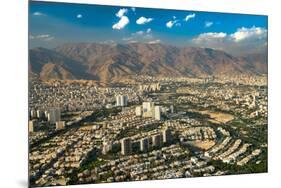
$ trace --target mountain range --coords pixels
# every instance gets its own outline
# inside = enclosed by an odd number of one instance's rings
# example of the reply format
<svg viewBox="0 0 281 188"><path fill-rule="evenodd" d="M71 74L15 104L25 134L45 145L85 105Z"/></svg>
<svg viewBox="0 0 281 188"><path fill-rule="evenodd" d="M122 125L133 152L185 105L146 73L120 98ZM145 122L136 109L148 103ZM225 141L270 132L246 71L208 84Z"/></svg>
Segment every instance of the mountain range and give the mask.
<svg viewBox="0 0 281 188"><path fill-rule="evenodd" d="M89 43L73 43L71 44L65 44L52 49L40 48L30 49L29 58L29 71L30 75L34 75L44 80L53 79L67 79L74 80L78 79L93 80L105 83L118 81L123 78L138 74L156 76L190 76L195 77L210 76L233 75L245 74L254 75L267 74L267 53L248 54L240 57L234 56L220 50L216 50L208 48L188 47L179 47L161 44L132 43L130 44L111 44Z"/></svg>

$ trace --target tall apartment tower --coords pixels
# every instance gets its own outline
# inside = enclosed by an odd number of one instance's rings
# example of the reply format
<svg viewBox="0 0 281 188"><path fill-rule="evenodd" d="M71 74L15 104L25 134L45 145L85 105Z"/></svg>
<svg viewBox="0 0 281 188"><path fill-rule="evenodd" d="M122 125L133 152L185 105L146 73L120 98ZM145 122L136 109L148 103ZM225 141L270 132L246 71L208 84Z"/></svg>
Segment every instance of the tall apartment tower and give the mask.
<svg viewBox="0 0 281 188"><path fill-rule="evenodd" d="M149 139L147 138L142 138L140 141L140 150L143 152L147 152L149 149Z"/></svg>
<svg viewBox="0 0 281 188"><path fill-rule="evenodd" d="M35 131L36 121L34 120L30 120L28 124L28 128L29 132L34 132Z"/></svg>
<svg viewBox="0 0 281 188"><path fill-rule="evenodd" d="M135 110L136 117L137 116L142 116L142 106L137 106Z"/></svg>
<svg viewBox="0 0 281 188"><path fill-rule="evenodd" d="M123 138L121 141L121 154L124 155L128 155L132 153L132 147L131 138Z"/></svg>
<svg viewBox="0 0 281 188"><path fill-rule="evenodd" d="M116 106L123 106L121 107L126 106L127 106L128 100L128 96L124 95L117 95L116 98Z"/></svg>
<svg viewBox="0 0 281 188"><path fill-rule="evenodd" d="M102 152L105 156L111 149L112 151L112 143L110 142L104 142L102 148Z"/></svg>
<svg viewBox="0 0 281 188"><path fill-rule="evenodd" d="M161 110L160 106L155 106L154 115L155 120L161 120Z"/></svg>
<svg viewBox="0 0 281 188"><path fill-rule="evenodd" d="M143 102L142 107L143 113L143 117L153 117L154 111L154 103L152 102Z"/></svg>
<svg viewBox="0 0 281 188"><path fill-rule="evenodd" d="M152 138L152 140L153 146L158 148L162 146L163 144L163 138L162 134L156 134L158 135L154 135Z"/></svg>
<svg viewBox="0 0 281 188"><path fill-rule="evenodd" d="M171 130L167 127L162 131L163 141L165 143L171 143L172 139L172 135Z"/></svg>
<svg viewBox="0 0 281 188"><path fill-rule="evenodd" d="M53 108L49 110L48 115L48 120L51 124L55 124L56 122L61 120L61 112L59 108Z"/></svg>

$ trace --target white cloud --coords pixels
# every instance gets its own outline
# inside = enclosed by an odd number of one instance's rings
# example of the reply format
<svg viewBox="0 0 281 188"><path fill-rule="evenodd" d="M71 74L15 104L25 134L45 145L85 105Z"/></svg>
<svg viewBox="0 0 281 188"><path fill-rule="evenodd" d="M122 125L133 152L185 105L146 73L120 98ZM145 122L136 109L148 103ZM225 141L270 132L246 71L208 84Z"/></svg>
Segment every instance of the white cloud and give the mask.
<svg viewBox="0 0 281 188"><path fill-rule="evenodd" d="M152 18L148 18L141 16L143 17L138 18L136 21L137 24L141 25L146 24L152 21L154 19Z"/></svg>
<svg viewBox="0 0 281 188"><path fill-rule="evenodd" d="M210 21L206 21L205 23L205 27L211 27L213 24L214 23Z"/></svg>
<svg viewBox="0 0 281 188"><path fill-rule="evenodd" d="M194 13L192 14L190 14L186 16L184 20L187 22L189 20L193 18L195 18L196 14Z"/></svg>
<svg viewBox="0 0 281 188"><path fill-rule="evenodd" d="M178 22L178 20L170 20L172 21L168 21L166 24L166 27L171 28L175 25L176 26L181 26L181 24L176 22Z"/></svg>
<svg viewBox="0 0 281 188"><path fill-rule="evenodd" d="M83 15L81 14L77 14L76 18L77 17L79 19L83 17Z"/></svg>
<svg viewBox="0 0 281 188"><path fill-rule="evenodd" d="M222 32L210 32L208 33L203 33L201 34L197 37L192 40L195 42L206 42L212 40L221 40L226 38L227 36L227 34Z"/></svg>
<svg viewBox="0 0 281 188"><path fill-rule="evenodd" d="M134 12L137 10L135 9L137 8L133 7L130 9Z"/></svg>
<svg viewBox="0 0 281 188"><path fill-rule="evenodd" d="M267 38L267 29L259 27L252 26L254 27L250 28L247 28L243 27L238 29L235 33L231 34L230 37L236 42L240 42L246 40L253 39L255 40Z"/></svg>
<svg viewBox="0 0 281 188"><path fill-rule="evenodd" d="M151 28L148 28L146 32L149 33L152 31Z"/></svg>
<svg viewBox="0 0 281 188"><path fill-rule="evenodd" d="M124 28L129 22L129 18L126 16L122 16L118 22L111 27L114 29L115 29L119 30Z"/></svg>
<svg viewBox="0 0 281 188"><path fill-rule="evenodd" d="M40 12L34 12L33 15L36 16L41 16L46 15Z"/></svg>
<svg viewBox="0 0 281 188"><path fill-rule="evenodd" d="M174 21L168 21L166 24L166 25L168 28L172 28L174 24Z"/></svg>
<svg viewBox="0 0 281 188"><path fill-rule="evenodd" d="M119 10L115 15L120 18L125 15L128 11L128 9L124 8L123 8Z"/></svg>
<svg viewBox="0 0 281 188"><path fill-rule="evenodd" d="M155 40L147 42L149 44L157 44L162 42L160 41L162 40L159 39Z"/></svg>
<svg viewBox="0 0 281 188"><path fill-rule="evenodd" d="M54 39L54 37L49 35L50 34L42 34L38 35L31 35L28 37L32 40L40 40L49 41Z"/></svg>
<svg viewBox="0 0 281 188"><path fill-rule="evenodd" d="M211 48L217 49L221 49L225 51L229 52L233 54L239 54L247 52L253 52L258 51L262 49L266 49L267 47L267 34L268 32L266 28L256 27L252 26L254 27L248 28L244 28L246 27L239 28L234 32L229 34L222 32L214 32L202 33L191 40L192 44L196 46Z"/></svg>

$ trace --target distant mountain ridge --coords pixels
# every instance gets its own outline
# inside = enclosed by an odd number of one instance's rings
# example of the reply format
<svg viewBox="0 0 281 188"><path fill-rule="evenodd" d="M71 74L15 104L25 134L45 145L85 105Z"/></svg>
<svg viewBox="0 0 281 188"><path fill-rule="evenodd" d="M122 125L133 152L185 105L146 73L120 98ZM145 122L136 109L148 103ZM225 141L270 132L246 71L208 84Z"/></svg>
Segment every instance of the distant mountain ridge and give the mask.
<svg viewBox="0 0 281 188"><path fill-rule="evenodd" d="M256 54L240 57L235 57L223 51L206 48L184 47L178 47L161 44L147 44L143 43L121 44L78 43L61 45L51 50L43 48L30 49L30 61L29 67L31 73L37 75L42 79L88 79L95 80L107 83L117 81L129 75L139 74L157 76L191 76L198 77L212 75L216 76L223 75L252 74L267 74L267 58L266 54Z"/></svg>

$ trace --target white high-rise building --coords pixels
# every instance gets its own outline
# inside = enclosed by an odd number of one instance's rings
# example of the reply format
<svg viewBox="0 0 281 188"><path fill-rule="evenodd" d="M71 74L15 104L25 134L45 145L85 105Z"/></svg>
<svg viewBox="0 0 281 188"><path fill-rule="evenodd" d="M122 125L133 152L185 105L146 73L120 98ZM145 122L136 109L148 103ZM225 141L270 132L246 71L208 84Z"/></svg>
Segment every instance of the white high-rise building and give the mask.
<svg viewBox="0 0 281 188"><path fill-rule="evenodd" d="M123 106L121 107L126 106L127 106L128 101L128 97L125 95L117 95L116 98L116 106Z"/></svg>
<svg viewBox="0 0 281 188"><path fill-rule="evenodd" d="M28 128L29 132L34 132L35 131L36 121L34 120L30 120L28 124Z"/></svg>
<svg viewBox="0 0 281 188"><path fill-rule="evenodd" d="M37 110L36 113L37 118L42 118L43 116L43 112L39 110Z"/></svg>
<svg viewBox="0 0 281 188"><path fill-rule="evenodd" d="M36 118L36 114L37 116L36 111L37 110L31 110L30 113L30 117L32 118Z"/></svg>
<svg viewBox="0 0 281 188"><path fill-rule="evenodd" d="M151 110L153 106L153 102L143 102L143 110L144 112L148 112L151 111Z"/></svg>
<svg viewBox="0 0 281 188"><path fill-rule="evenodd" d="M156 134L158 135L153 135L152 139L153 147L157 147L157 148L162 146L163 144L163 138L162 134Z"/></svg>
<svg viewBox="0 0 281 188"><path fill-rule="evenodd" d="M171 131L167 126L162 132L163 138L163 142L166 143L170 143L172 140L172 135Z"/></svg>
<svg viewBox="0 0 281 188"><path fill-rule="evenodd" d="M111 149L112 151L112 143L110 142L104 142L102 148L102 152L105 156Z"/></svg>
<svg viewBox="0 0 281 188"><path fill-rule="evenodd" d="M56 122L61 120L61 112L59 108L53 108L49 110L48 115L48 120L51 124L55 124Z"/></svg>
<svg viewBox="0 0 281 188"><path fill-rule="evenodd" d="M161 120L161 107L159 106L155 106L154 112L154 116L155 120Z"/></svg>
<svg viewBox="0 0 281 188"><path fill-rule="evenodd" d="M154 103L152 102L143 102L142 107L143 113L143 117L153 117L154 111Z"/></svg>
<svg viewBox="0 0 281 188"><path fill-rule="evenodd" d="M142 116L142 106L137 106L135 110L136 117L137 116Z"/></svg>
<svg viewBox="0 0 281 188"><path fill-rule="evenodd" d="M140 141L140 150L143 152L147 152L149 149L149 139L147 138L142 138Z"/></svg>
<svg viewBox="0 0 281 188"><path fill-rule="evenodd" d="M121 154L123 155L127 155L131 154L132 150L132 147L131 138L123 138L121 141Z"/></svg>

